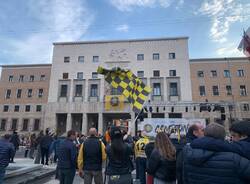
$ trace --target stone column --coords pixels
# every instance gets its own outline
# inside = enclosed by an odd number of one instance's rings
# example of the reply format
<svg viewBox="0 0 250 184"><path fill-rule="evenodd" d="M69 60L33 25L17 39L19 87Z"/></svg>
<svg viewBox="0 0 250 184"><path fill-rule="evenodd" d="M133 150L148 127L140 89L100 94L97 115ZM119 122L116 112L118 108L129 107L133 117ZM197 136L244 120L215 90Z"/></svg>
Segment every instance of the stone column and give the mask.
<svg viewBox="0 0 250 184"><path fill-rule="evenodd" d="M67 121L66 128L66 132L67 132L72 129L72 124L71 115L69 112L67 115Z"/></svg>
<svg viewBox="0 0 250 184"><path fill-rule="evenodd" d="M102 113L98 113L98 133L101 133L103 136L103 114Z"/></svg>
<svg viewBox="0 0 250 184"><path fill-rule="evenodd" d="M87 114L85 113L83 113L82 122L82 134L87 135L88 130L86 129L88 128L87 121Z"/></svg>
<svg viewBox="0 0 250 184"><path fill-rule="evenodd" d="M88 102L89 93L88 92L88 87L89 89L88 84L89 82L87 78L85 81L85 90L84 94L85 96L84 101L87 102Z"/></svg>
<svg viewBox="0 0 250 184"><path fill-rule="evenodd" d="M129 131L130 131L132 136L134 136L136 132L135 131L136 127L135 129L136 124L135 119L135 113L133 112L130 113L131 117L131 121L129 125Z"/></svg>

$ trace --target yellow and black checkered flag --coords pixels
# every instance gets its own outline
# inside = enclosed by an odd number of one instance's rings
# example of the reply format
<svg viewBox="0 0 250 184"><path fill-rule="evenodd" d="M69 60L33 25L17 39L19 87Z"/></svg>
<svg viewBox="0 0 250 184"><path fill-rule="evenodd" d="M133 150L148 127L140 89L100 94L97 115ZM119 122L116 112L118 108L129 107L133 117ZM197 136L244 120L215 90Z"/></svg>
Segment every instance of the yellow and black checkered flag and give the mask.
<svg viewBox="0 0 250 184"><path fill-rule="evenodd" d="M97 71L99 74L103 74L105 76L105 80L113 86L111 87L117 88L128 100L132 106L133 111L136 113L140 113L143 107L143 105L147 98L151 90L151 88L147 86L136 76L129 70L123 70L120 68L115 68L111 70L108 70L103 68L99 66Z"/></svg>

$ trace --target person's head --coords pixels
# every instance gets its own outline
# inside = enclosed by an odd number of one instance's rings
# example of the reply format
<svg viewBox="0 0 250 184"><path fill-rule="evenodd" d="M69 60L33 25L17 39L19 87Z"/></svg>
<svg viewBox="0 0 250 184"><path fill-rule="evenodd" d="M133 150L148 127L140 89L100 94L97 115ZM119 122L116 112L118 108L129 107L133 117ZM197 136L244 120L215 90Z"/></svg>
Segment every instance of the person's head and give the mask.
<svg viewBox="0 0 250 184"><path fill-rule="evenodd" d="M6 134L2 137L6 140L9 141L11 137L11 135L10 134Z"/></svg>
<svg viewBox="0 0 250 184"><path fill-rule="evenodd" d="M17 131L15 130L13 130L13 134L17 134Z"/></svg>
<svg viewBox="0 0 250 184"><path fill-rule="evenodd" d="M202 124L194 124L190 126L188 130L188 134L191 135L192 135L199 138L199 137L203 137L204 135L204 128Z"/></svg>
<svg viewBox="0 0 250 184"><path fill-rule="evenodd" d="M47 128L45 132L47 136L48 135L49 135L50 130Z"/></svg>
<svg viewBox="0 0 250 184"><path fill-rule="evenodd" d="M140 131L142 130L138 130L137 132L137 136L139 136L140 137L142 132Z"/></svg>
<svg viewBox="0 0 250 184"><path fill-rule="evenodd" d="M89 136L97 136L97 132L96 128L90 128L89 131Z"/></svg>
<svg viewBox="0 0 250 184"><path fill-rule="evenodd" d="M226 134L224 126L221 125L217 123L211 123L205 128L204 133L204 135L208 137L212 137L216 139L219 139L224 140L226 135Z"/></svg>
<svg viewBox="0 0 250 184"><path fill-rule="evenodd" d="M233 141L238 141L244 139L248 137L250 137L250 121L241 121L237 122L233 124L232 125L229 130L230 130L230 131L232 138Z"/></svg>
<svg viewBox="0 0 250 184"><path fill-rule="evenodd" d="M71 140L75 140L76 138L76 132L73 130L69 130L67 133L67 138Z"/></svg>
<svg viewBox="0 0 250 184"><path fill-rule="evenodd" d="M176 158L176 150L174 146L170 140L165 132L160 132L156 135L155 142L155 148L159 151L160 155L164 157L166 159L171 160L175 160Z"/></svg>

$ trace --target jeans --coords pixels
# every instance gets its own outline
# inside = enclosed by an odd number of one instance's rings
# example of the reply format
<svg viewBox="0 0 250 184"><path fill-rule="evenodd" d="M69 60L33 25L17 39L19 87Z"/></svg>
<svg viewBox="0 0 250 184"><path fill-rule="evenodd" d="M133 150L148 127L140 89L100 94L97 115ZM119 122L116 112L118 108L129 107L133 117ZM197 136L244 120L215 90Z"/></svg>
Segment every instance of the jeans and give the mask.
<svg viewBox="0 0 250 184"><path fill-rule="evenodd" d="M84 174L84 184L92 184L92 181L94 177L94 183L97 184L103 184L103 180L102 171L86 171L85 169Z"/></svg>
<svg viewBox="0 0 250 184"><path fill-rule="evenodd" d="M40 164L41 156L41 150L40 146L41 145L37 146L37 149L34 163L36 164Z"/></svg>
<svg viewBox="0 0 250 184"><path fill-rule="evenodd" d="M147 161L146 158L141 157L137 157L136 160L136 178L139 179L140 179L141 184L146 184L146 165Z"/></svg>
<svg viewBox="0 0 250 184"><path fill-rule="evenodd" d="M154 179L154 184L176 184L176 181L169 182L165 181L155 178Z"/></svg>
<svg viewBox="0 0 250 184"><path fill-rule="evenodd" d="M3 180L5 175L6 168L4 167L0 167L0 184L3 184Z"/></svg>
<svg viewBox="0 0 250 184"><path fill-rule="evenodd" d="M29 153L29 158L33 159L34 157L34 155L35 147L31 147Z"/></svg>
<svg viewBox="0 0 250 184"><path fill-rule="evenodd" d="M75 173L76 172L75 169L59 169L59 176L60 184L72 184L74 179Z"/></svg>
<svg viewBox="0 0 250 184"><path fill-rule="evenodd" d="M44 157L46 157L46 163L45 164L48 165L49 157L49 149L45 148L41 148L41 158L42 156L41 160L41 164L43 164L44 166Z"/></svg>

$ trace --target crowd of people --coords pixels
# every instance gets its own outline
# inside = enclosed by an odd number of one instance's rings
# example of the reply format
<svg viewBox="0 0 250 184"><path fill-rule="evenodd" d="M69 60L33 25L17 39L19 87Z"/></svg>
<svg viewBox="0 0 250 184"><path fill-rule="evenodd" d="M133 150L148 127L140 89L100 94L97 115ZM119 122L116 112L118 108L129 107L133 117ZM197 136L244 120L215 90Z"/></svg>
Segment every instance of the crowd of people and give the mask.
<svg viewBox="0 0 250 184"><path fill-rule="evenodd" d="M59 179L61 184L72 184L76 173L83 178L85 184L92 184L93 180L95 184L102 184L107 182L110 184L129 184L133 183L148 184L240 184L246 184L250 183L250 121L241 121L232 124L230 128L231 140L225 139L226 135L226 131L222 125L215 123L211 123L205 127L200 124L194 124L190 126L186 135L179 136L174 133L159 132L155 137L146 136L145 132L138 131L136 136L133 137L130 133L119 127L109 127L103 136L100 136L95 128L89 128L88 137L77 133L73 130L68 131L66 135L59 137L52 134L47 128L44 135L42 130L38 135L32 134L29 139L29 156L36 163L47 165L49 164L49 158L53 157L52 162L57 163L56 178ZM14 131L12 136L7 134L0 140L0 184L2 183L6 167L8 166L9 162L14 162L15 153L22 141L20 141L17 132ZM136 169L136 179L133 180L132 173Z"/></svg>

